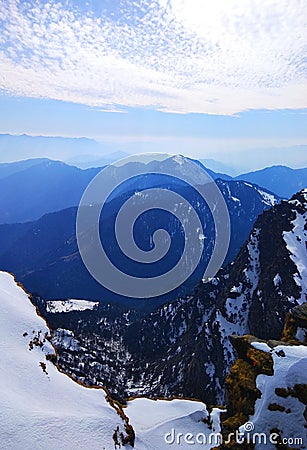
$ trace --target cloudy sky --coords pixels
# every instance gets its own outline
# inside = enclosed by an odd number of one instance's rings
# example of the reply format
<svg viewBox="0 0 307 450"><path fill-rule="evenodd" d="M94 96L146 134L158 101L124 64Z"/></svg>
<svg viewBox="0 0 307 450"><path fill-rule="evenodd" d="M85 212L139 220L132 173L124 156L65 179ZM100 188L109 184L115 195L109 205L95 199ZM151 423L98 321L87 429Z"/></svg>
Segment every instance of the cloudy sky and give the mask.
<svg viewBox="0 0 307 450"><path fill-rule="evenodd" d="M195 157L214 158L230 165L263 166L267 164L282 163L297 167L307 165L306 14L306 0L91 0L32 1L0 0L0 133L79 137L83 136L95 139L105 144L102 148L125 150L130 152L151 151L179 152ZM74 155L61 154L60 148L54 155L45 155L42 148L42 155L65 159ZM10 155L0 154L1 160L15 160L13 149ZM32 156L25 152L24 158Z"/></svg>

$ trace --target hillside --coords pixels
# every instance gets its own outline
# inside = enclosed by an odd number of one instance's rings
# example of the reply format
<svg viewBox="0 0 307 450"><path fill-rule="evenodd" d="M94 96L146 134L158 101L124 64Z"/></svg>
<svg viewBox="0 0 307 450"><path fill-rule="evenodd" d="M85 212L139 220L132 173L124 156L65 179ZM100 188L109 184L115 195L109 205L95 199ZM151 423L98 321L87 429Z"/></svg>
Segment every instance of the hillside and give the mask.
<svg viewBox="0 0 307 450"><path fill-rule="evenodd" d="M260 170L239 175L234 179L250 182L261 186L283 198L289 199L292 195L307 186L307 168L295 169L285 166L272 166Z"/></svg>
<svg viewBox="0 0 307 450"><path fill-rule="evenodd" d="M175 190L190 201L197 211L205 229L206 248L198 268L183 287L161 298L130 303L125 299L105 289L92 278L81 261L76 240L76 208L67 209L46 215L36 221L19 224L0 225L0 268L14 273L30 292L38 294L47 299L78 298L92 300L118 302L151 309L187 293L192 294L195 286L201 279L213 248L215 232L212 216L206 204L200 202L194 190L178 185ZM135 227L136 241L141 248L148 248L150 244L149 239L157 228L166 228L172 237L172 250L157 267L142 264L131 266L129 260L122 255L114 237L114 224L119 208L130 196L134 202L131 207L139 205L146 205L146 197L138 194L142 186L138 185L134 190L122 193L109 202L107 211L101 219L102 233L112 261L127 270L131 267L134 272L138 270L142 277L149 270L168 271L181 256L183 235L180 223L159 210L152 211L146 220L140 219ZM228 207L231 226L231 235L229 248L225 263L232 261L247 238L257 218L260 213L278 203L279 198L253 185L247 185L243 182L217 179L216 183L222 193ZM149 184L146 178L142 183ZM158 180L159 186L163 180ZM154 271L152 276L156 276Z"/></svg>
<svg viewBox="0 0 307 450"><path fill-rule="evenodd" d="M46 312L46 303L41 299L36 300L54 330L54 342L59 350L61 366L87 383L106 385L112 393L122 399L137 394L156 396L169 396L176 395L200 398L206 402L218 404L224 401L224 380L236 356L228 337L233 334L241 335L251 333L262 339L280 339L286 315L293 307L306 301L307 290L306 286L307 194L305 190L295 195L289 202L285 201L262 214L257 220L248 240L242 248L234 262L223 269L208 283L199 285L195 294L186 298L180 298L172 303L162 306L149 314L109 305L100 305L97 311L72 312L59 314Z"/></svg>
<svg viewBox="0 0 307 450"><path fill-rule="evenodd" d="M0 400L0 447L9 450L25 449L37 450L43 448L47 450L69 449L88 450L110 450L116 448L143 450L161 450L168 448L164 436L177 426L185 435L189 432L209 434L211 430L206 422L209 416L209 411L204 403L186 400L160 401L156 402L145 399L130 401L126 409L116 404L104 389L91 389L77 383L60 371L53 363L55 359L54 349L50 341L50 330L43 319L39 316L25 291L16 284L12 275L0 271L0 354L1 362L0 381L3 388ZM210 410L214 430L219 432L219 409ZM205 448L197 444L195 448ZM212 445L204 447L210 449Z"/></svg>

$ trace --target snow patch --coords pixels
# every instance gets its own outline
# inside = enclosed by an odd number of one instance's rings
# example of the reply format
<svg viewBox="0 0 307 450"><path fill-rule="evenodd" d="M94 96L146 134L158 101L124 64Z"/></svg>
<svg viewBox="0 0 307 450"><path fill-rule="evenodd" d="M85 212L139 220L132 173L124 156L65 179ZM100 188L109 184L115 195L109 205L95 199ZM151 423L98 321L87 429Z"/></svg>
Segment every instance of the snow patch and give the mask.
<svg viewBox="0 0 307 450"><path fill-rule="evenodd" d="M301 214L296 211L296 218L292 221L293 227L291 231L283 233L283 238L290 253L290 257L293 262L297 268L297 272L294 277L295 282L301 289L301 296L297 301L301 304L307 300L307 230L305 229L307 221L307 213Z"/></svg>
<svg viewBox="0 0 307 450"><path fill-rule="evenodd" d="M198 433L202 433L208 436L211 432L220 433L220 414L222 410L214 408L210 415L211 428L201 420L208 419L209 415L205 404L201 402L181 399L174 399L170 401L164 400L152 400L145 398L138 398L128 402L125 412L130 418L131 424L136 432L136 439L135 446L136 450L141 449L163 450L169 448L187 448L188 446L184 441L184 435L191 433L195 438ZM180 445L176 444L176 440L173 445L167 444L165 437L168 433L168 439L171 440L173 433L176 438L181 432ZM200 448L204 450L208 450L214 447L214 444L210 445L198 444L196 441L192 448Z"/></svg>
<svg viewBox="0 0 307 450"><path fill-rule="evenodd" d="M264 191L258 188L258 191L262 197L265 203L270 206L274 206L278 204L278 201L274 195Z"/></svg>
<svg viewBox="0 0 307 450"><path fill-rule="evenodd" d="M254 342L250 345L254 348L258 350L260 350L264 352L268 353L272 350L271 349L267 344L268 343L262 342Z"/></svg>
<svg viewBox="0 0 307 450"><path fill-rule="evenodd" d="M99 302L90 301L86 300L72 299L65 300L54 300L46 302L46 308L47 312L52 313L62 313L62 312L66 313L74 311L92 310L98 307Z"/></svg>
<svg viewBox="0 0 307 450"><path fill-rule="evenodd" d="M275 388L291 389L297 384L306 384L307 351L307 347L303 345L293 346L280 345L271 350L274 364L274 375L270 376L261 374L257 376L256 384L262 395L255 403L255 414L249 417L249 422L254 423L254 433L265 433L269 438L271 429L276 429L281 430L281 438L304 438L306 434L304 415L305 405L296 397L292 395L282 396L277 395ZM270 443L269 439L265 448L269 450L275 450L275 446ZM255 446L255 450L263 450L263 444L259 444ZM278 405L280 410L269 408L270 405ZM300 446L293 448L301 448Z"/></svg>

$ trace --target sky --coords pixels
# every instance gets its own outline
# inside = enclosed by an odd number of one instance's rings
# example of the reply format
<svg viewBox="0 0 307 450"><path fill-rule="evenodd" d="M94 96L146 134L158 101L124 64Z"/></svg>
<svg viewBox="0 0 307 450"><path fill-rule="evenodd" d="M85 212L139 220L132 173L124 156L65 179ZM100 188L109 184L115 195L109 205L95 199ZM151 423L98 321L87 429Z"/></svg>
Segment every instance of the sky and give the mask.
<svg viewBox="0 0 307 450"><path fill-rule="evenodd" d="M211 158L242 169L253 169L275 164L284 164L294 167L307 166L307 141L306 24L307 20L305 0L147 0L82 0L40 1L0 0L0 133L92 138L101 143L98 151L102 154L117 150L135 153L146 151L180 153L199 158ZM33 155L27 150L12 148L0 149L0 162L37 156L47 156L64 160L78 156L73 149L46 151ZM89 152L77 146L76 153Z"/></svg>

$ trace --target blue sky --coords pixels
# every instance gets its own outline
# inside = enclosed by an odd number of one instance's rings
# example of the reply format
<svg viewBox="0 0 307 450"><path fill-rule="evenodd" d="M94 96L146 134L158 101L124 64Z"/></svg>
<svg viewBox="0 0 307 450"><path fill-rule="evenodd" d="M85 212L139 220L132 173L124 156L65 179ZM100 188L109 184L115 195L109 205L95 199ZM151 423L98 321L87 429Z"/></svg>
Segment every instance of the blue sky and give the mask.
<svg viewBox="0 0 307 450"><path fill-rule="evenodd" d="M0 133L93 138L115 149L136 153L144 151L178 152L198 158L213 158L230 165L251 169L273 164L286 164L294 167L307 166L306 53L306 18L304 1L221 0L209 1L204 0L74 1L36 1L0 0L0 26L3 31L0 38ZM0 154L1 161L15 160L14 150L9 154ZM65 159L75 155L62 154L59 148L56 158ZM32 157L25 151L25 158Z"/></svg>

